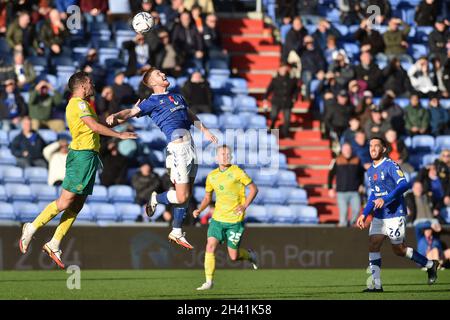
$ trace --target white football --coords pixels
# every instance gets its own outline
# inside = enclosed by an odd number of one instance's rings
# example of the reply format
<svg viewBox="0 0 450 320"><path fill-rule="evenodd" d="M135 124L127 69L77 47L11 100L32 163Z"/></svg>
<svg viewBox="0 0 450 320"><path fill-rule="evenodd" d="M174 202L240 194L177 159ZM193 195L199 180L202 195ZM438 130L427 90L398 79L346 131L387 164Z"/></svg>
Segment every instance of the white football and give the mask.
<svg viewBox="0 0 450 320"><path fill-rule="evenodd" d="M132 23L133 29L138 33L145 33L149 31L154 26L154 22L153 18L149 13L145 12L141 12L137 14L133 17Z"/></svg>

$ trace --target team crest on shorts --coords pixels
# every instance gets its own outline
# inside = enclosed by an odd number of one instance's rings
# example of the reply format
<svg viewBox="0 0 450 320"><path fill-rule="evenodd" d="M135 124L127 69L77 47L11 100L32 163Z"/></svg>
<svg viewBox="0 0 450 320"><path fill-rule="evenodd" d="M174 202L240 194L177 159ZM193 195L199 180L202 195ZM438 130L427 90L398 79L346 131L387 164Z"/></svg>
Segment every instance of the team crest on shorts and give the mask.
<svg viewBox="0 0 450 320"><path fill-rule="evenodd" d="M83 189L83 185L81 184L80 184L76 186L76 190L79 191L81 191Z"/></svg>

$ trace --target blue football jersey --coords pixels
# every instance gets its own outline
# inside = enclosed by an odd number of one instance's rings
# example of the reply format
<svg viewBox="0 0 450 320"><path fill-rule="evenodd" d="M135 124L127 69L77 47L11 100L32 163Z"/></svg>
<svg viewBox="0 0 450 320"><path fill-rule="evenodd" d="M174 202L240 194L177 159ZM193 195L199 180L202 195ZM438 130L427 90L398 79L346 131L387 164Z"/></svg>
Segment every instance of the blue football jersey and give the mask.
<svg viewBox="0 0 450 320"><path fill-rule="evenodd" d="M181 95L166 92L162 94L153 94L141 102L138 106L141 111L138 115L138 117L149 116L165 135L168 142L170 142L183 136L186 132L190 130L191 125L193 124L188 114L188 106L184 99Z"/></svg>
<svg viewBox="0 0 450 320"><path fill-rule="evenodd" d="M393 191L401 181L406 180L404 173L399 166L395 162L388 158L384 158L376 167L373 163L367 172L371 192L375 199L380 198L385 199L387 195ZM404 200L403 194L401 194L389 204L385 204L383 208L374 210L374 217L382 219L405 216L407 212Z"/></svg>

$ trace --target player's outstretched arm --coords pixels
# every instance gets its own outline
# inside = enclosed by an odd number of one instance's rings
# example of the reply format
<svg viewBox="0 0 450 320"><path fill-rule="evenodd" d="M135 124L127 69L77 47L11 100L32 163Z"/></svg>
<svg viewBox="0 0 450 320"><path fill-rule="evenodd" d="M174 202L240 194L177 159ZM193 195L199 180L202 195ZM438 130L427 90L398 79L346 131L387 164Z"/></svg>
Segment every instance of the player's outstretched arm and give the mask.
<svg viewBox="0 0 450 320"><path fill-rule="evenodd" d="M194 218L197 218L203 210L204 210L208 207L211 202L212 198L212 193L210 192L205 192L205 195L198 209L194 210L193 213Z"/></svg>
<svg viewBox="0 0 450 320"><path fill-rule="evenodd" d="M106 119L106 123L107 123L109 127L113 127L123 123L127 121L129 119L134 117L139 114L141 110L138 106L140 104L140 100L138 100L136 104L135 104L133 108L121 110L121 111L108 116Z"/></svg>
<svg viewBox="0 0 450 320"><path fill-rule="evenodd" d="M81 118L84 123L94 132L104 136L107 136L122 139L122 140L129 139L135 139L137 138L137 134L133 132L118 132L111 129L103 125L96 121L93 117L89 116L86 116Z"/></svg>
<svg viewBox="0 0 450 320"><path fill-rule="evenodd" d="M189 108L188 110L188 114L194 124L194 126L198 129L204 134L206 139L209 141L217 144L218 142L218 138L209 131L209 130L200 120Z"/></svg>

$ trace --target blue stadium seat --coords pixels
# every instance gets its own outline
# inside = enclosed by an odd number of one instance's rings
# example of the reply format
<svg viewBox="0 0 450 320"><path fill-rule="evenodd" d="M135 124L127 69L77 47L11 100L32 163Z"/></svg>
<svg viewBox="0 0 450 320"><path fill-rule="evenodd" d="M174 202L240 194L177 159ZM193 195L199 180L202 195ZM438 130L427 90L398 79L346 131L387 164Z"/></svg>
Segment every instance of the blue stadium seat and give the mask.
<svg viewBox="0 0 450 320"><path fill-rule="evenodd" d="M353 60L354 59L358 57L360 51L360 47L356 44L351 42L347 42L343 43L343 48L347 54L349 58Z"/></svg>
<svg viewBox="0 0 450 320"><path fill-rule="evenodd" d="M30 56L26 58L28 59L27 60L30 64L45 67L47 67L47 61L45 57L41 56Z"/></svg>
<svg viewBox="0 0 450 320"><path fill-rule="evenodd" d="M428 38L429 34L433 31L434 28L431 26L417 26L416 29L415 39L413 40L418 43L422 43L427 44L428 42Z"/></svg>
<svg viewBox="0 0 450 320"><path fill-rule="evenodd" d="M352 35L349 32L349 27L346 25L338 23L333 23L333 25L339 32L341 36L340 35L339 39L347 39L349 35Z"/></svg>
<svg viewBox="0 0 450 320"><path fill-rule="evenodd" d="M32 183L31 185L30 183L30 188L33 195L33 197L39 201L46 201L46 202L55 200L58 196L56 188L52 186L46 184L42 184Z"/></svg>
<svg viewBox="0 0 450 320"><path fill-rule="evenodd" d="M222 112L232 112L234 111L234 107L233 100L231 97L223 95L214 95L213 100L213 104L216 110L220 110Z"/></svg>
<svg viewBox="0 0 450 320"><path fill-rule="evenodd" d="M28 167L24 169L24 176L27 182L30 183L43 183L43 184L47 183L48 174L48 170L46 168L38 167Z"/></svg>
<svg viewBox="0 0 450 320"><path fill-rule="evenodd" d="M83 221L84 222L93 222L96 220L95 216L95 212L92 211L90 205L86 204L85 203L83 207L81 210L78 214L77 217L77 221L79 222Z"/></svg>
<svg viewBox="0 0 450 320"><path fill-rule="evenodd" d="M117 204L116 205L116 211L121 213L120 214L123 222L135 222L138 216L140 216L143 212L142 208L140 206L136 204L131 204L119 203Z"/></svg>
<svg viewBox="0 0 450 320"><path fill-rule="evenodd" d="M439 158L439 154L426 154L428 155L424 155L422 159L422 166L426 166L432 164L435 160Z"/></svg>
<svg viewBox="0 0 450 320"><path fill-rule="evenodd" d="M450 99L441 99L440 102L441 106L446 109L450 109Z"/></svg>
<svg viewBox="0 0 450 320"><path fill-rule="evenodd" d="M276 185L278 177L277 175L267 171L268 170L259 169L261 170L255 170L256 174L253 179L256 185L266 187L272 187Z"/></svg>
<svg viewBox="0 0 450 320"><path fill-rule="evenodd" d="M296 220L296 216L292 211L290 207L285 206L273 205L269 205L271 206L266 206L266 210L271 213L272 217L271 222L276 223L284 223L291 224L295 222Z"/></svg>
<svg viewBox="0 0 450 320"><path fill-rule="evenodd" d="M287 170L280 170L278 174L278 180L277 185L280 187L286 186L287 187L295 187L298 185L296 175L293 171Z"/></svg>
<svg viewBox="0 0 450 320"><path fill-rule="evenodd" d="M334 8L330 10L329 9L326 13L326 19L333 23L334 22L340 22L340 11L338 9Z"/></svg>
<svg viewBox="0 0 450 320"><path fill-rule="evenodd" d="M429 135L417 135L412 138L412 148L413 148L415 152L433 152L434 148L434 137Z"/></svg>
<svg viewBox="0 0 450 320"><path fill-rule="evenodd" d="M119 202L125 202L129 203L129 202L133 203L135 198L134 190L129 186L127 185L113 185L108 187L108 197L110 201L114 203Z"/></svg>
<svg viewBox="0 0 450 320"><path fill-rule="evenodd" d="M261 115L255 115L249 117L248 119L246 128L249 129L267 129L267 125L266 121L267 121L265 117Z"/></svg>
<svg viewBox="0 0 450 320"><path fill-rule="evenodd" d="M209 128L217 128L219 127L219 123L218 118L215 114L205 113L199 113L201 114L197 114L197 116L204 125Z"/></svg>
<svg viewBox="0 0 450 320"><path fill-rule="evenodd" d="M236 129L245 128L246 126L242 118L237 115L233 114L224 114L220 115L219 120L220 126L222 130L229 129Z"/></svg>
<svg viewBox="0 0 450 320"><path fill-rule="evenodd" d="M288 187L281 187L280 189L282 190L285 195L286 193L287 204L290 205L307 205L308 201L307 194L305 190L300 188Z"/></svg>
<svg viewBox="0 0 450 320"><path fill-rule="evenodd" d="M395 103L399 105L402 108L406 108L409 104L410 103L408 98L396 98L395 101Z"/></svg>
<svg viewBox="0 0 450 320"><path fill-rule="evenodd" d="M208 64L208 66L209 70L214 69L223 69L229 71L229 67L227 61L223 59L210 59L207 64Z"/></svg>
<svg viewBox="0 0 450 320"><path fill-rule="evenodd" d="M427 46L426 46L422 44L411 44L409 48L410 48L410 52L413 58L416 60L423 56L427 56L428 52Z"/></svg>
<svg viewBox="0 0 450 320"><path fill-rule="evenodd" d="M16 159L13 154L12 154L10 149L2 148L0 150L0 165L16 165Z"/></svg>
<svg viewBox="0 0 450 320"><path fill-rule="evenodd" d="M290 207L292 211L296 216L297 217L296 222L302 224L317 224L318 222L317 208L310 206L295 205L291 205Z"/></svg>
<svg viewBox="0 0 450 320"><path fill-rule="evenodd" d="M198 169L195 181L195 184L201 186L205 186L205 184L207 176L211 170L210 168L200 167Z"/></svg>
<svg viewBox="0 0 450 320"><path fill-rule="evenodd" d="M103 202L100 202L96 203L90 203L89 205L90 211L95 213L97 222L102 223L117 222L118 220L118 215L117 215L115 206L111 204Z"/></svg>
<svg viewBox="0 0 450 320"><path fill-rule="evenodd" d="M120 31L133 31L132 28L131 24L127 22L123 21L115 21L113 24L112 28L115 33L119 32Z"/></svg>
<svg viewBox="0 0 450 320"><path fill-rule="evenodd" d="M229 78L226 82L225 87L227 90L235 94L243 94L247 95L248 93L248 87L247 82L245 79L239 78Z"/></svg>
<svg viewBox="0 0 450 320"><path fill-rule="evenodd" d="M216 94L221 93L224 89L227 82L227 78L214 76L209 76L208 79L208 81L210 85L211 90Z"/></svg>
<svg viewBox="0 0 450 320"><path fill-rule="evenodd" d="M56 132L52 130L48 129L39 129L38 133L47 144L48 144L57 140L58 138L58 136ZM66 80L67 82L67 77Z"/></svg>
<svg viewBox="0 0 450 320"><path fill-rule="evenodd" d="M93 194L88 197L88 202L107 202L108 200L108 192L106 187L102 185L94 185L93 192Z"/></svg>
<svg viewBox="0 0 450 320"><path fill-rule="evenodd" d="M9 203L4 202L0 202L0 221L14 221L16 218L14 207Z"/></svg>
<svg viewBox="0 0 450 320"><path fill-rule="evenodd" d="M197 186L198 187L194 187L194 191L193 196L195 200L199 203L203 200L205 193L205 189L206 188Z"/></svg>
<svg viewBox="0 0 450 320"><path fill-rule="evenodd" d="M161 177L167 172L167 169L163 167L156 167L158 168L153 168L153 172L157 174L160 178ZM198 177L198 174L197 175Z"/></svg>
<svg viewBox="0 0 450 320"><path fill-rule="evenodd" d="M284 153L278 153L278 162L279 168L283 169L287 169L288 168L287 157Z"/></svg>
<svg viewBox="0 0 450 320"><path fill-rule="evenodd" d="M137 92L139 88L139 86L142 80L142 77L140 76L133 76L129 78L128 79L128 84L133 87L133 89ZM147 117L142 117L145 118Z"/></svg>
<svg viewBox="0 0 450 320"><path fill-rule="evenodd" d="M6 167L7 166L3 166L1 167L4 184L5 183L24 183L25 181L23 173L23 169L19 167L10 166Z"/></svg>
<svg viewBox="0 0 450 320"><path fill-rule="evenodd" d="M4 185L0 185L0 201L4 201L4 202L8 201L8 196L5 188Z"/></svg>
<svg viewBox="0 0 450 320"><path fill-rule="evenodd" d="M34 197L31 191L30 186L24 184L16 183L6 183L5 186L6 193L8 197L11 201L33 201Z"/></svg>
<svg viewBox="0 0 450 320"><path fill-rule="evenodd" d="M438 153L445 149L450 149L450 135L443 135L441 136L437 136L435 142L435 146L437 154Z"/></svg>
<svg viewBox="0 0 450 320"><path fill-rule="evenodd" d="M120 51L119 49L115 48L100 48L99 51L98 55L99 57L99 63L103 65L107 59L116 59L119 57Z"/></svg>
<svg viewBox="0 0 450 320"><path fill-rule="evenodd" d="M166 159L163 151L155 150L151 150L149 156L150 161L154 167L155 166L161 167L165 165L165 161Z"/></svg>
<svg viewBox="0 0 450 320"><path fill-rule="evenodd" d="M133 40L135 37L136 33L132 30L121 30L117 31L115 39L117 49L118 48L122 48L122 46L123 42Z"/></svg>
<svg viewBox="0 0 450 320"><path fill-rule="evenodd" d="M283 191L277 188L265 188L264 191L264 195L263 202L265 205L276 204L284 204L286 199L286 195L281 192Z"/></svg>
<svg viewBox="0 0 450 320"><path fill-rule="evenodd" d="M121 60L114 58L115 59L111 58L110 59L106 59L105 62L106 69L111 70L115 70L122 69L126 68L126 66Z"/></svg>
<svg viewBox="0 0 450 320"><path fill-rule="evenodd" d="M446 210L445 214L444 219L448 225L449 223L450 225L450 207L447 207Z"/></svg>
<svg viewBox="0 0 450 320"><path fill-rule="evenodd" d="M176 79L177 85L179 88L182 88L188 79L188 77L184 76L180 76L182 77L179 77Z"/></svg>
<svg viewBox="0 0 450 320"><path fill-rule="evenodd" d="M233 101L235 112L252 112L257 113L258 109L256 99L253 97L246 95L236 95L238 96L234 97Z"/></svg>
<svg viewBox="0 0 450 320"><path fill-rule="evenodd" d="M16 201L11 205L13 205L15 216L22 222L30 222L34 220L38 215L40 212L39 207L34 203L22 201Z"/></svg>
<svg viewBox="0 0 450 320"><path fill-rule="evenodd" d="M247 208L246 212L245 221L248 222L255 222L266 223L270 222L271 218L271 214L269 214L264 206L260 205L252 205Z"/></svg>

